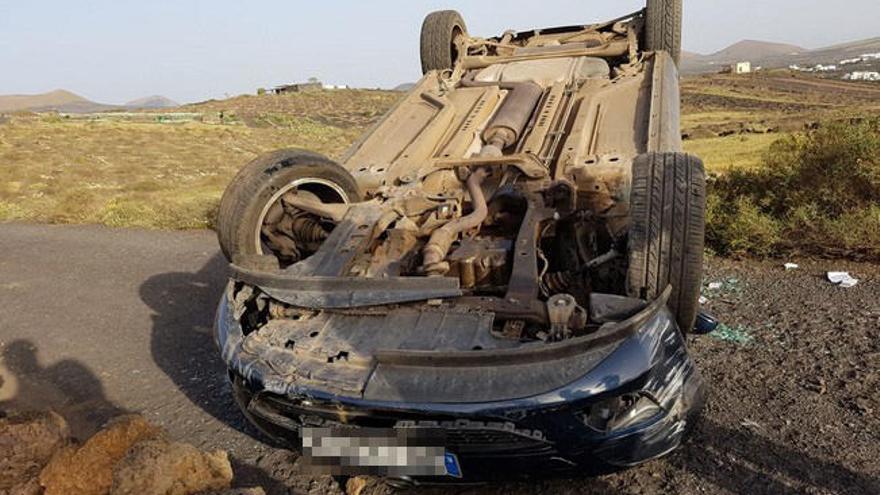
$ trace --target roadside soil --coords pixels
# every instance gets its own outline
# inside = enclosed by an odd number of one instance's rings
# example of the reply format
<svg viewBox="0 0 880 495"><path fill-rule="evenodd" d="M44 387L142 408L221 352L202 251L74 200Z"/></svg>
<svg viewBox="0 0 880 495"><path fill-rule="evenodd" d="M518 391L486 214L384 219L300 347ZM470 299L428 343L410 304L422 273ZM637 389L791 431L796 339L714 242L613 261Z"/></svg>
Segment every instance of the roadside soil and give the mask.
<svg viewBox="0 0 880 495"><path fill-rule="evenodd" d="M174 438L207 449L229 450L239 486L263 485L269 494L341 492L337 479L311 476L301 470L296 455L264 443L233 406L210 333L213 310L226 275L211 232L158 232L99 228L0 224L0 401L0 409L55 409L69 419L72 434L85 439L110 417L135 411L167 429ZM880 266L829 260L732 261L712 258L707 261L706 283L721 282L721 289L706 290L707 308L726 325L712 336L689 338L689 347L712 390L704 416L685 445L671 456L619 474L591 480L553 480L465 488L425 489L418 493L705 494L880 494ZM827 270L847 270L862 281L850 290L834 286L824 279ZM369 479L361 494L390 493L390 487ZM785 272L785 261L800 263L800 269Z"/></svg>

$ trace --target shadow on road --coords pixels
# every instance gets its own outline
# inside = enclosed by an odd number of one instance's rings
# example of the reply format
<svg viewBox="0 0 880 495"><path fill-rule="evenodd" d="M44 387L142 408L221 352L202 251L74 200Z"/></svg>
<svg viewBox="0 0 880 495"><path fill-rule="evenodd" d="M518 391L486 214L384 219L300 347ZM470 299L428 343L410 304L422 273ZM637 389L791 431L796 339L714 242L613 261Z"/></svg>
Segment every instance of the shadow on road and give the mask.
<svg viewBox="0 0 880 495"><path fill-rule="evenodd" d="M155 275L144 282L140 288L140 297L154 312L152 329L151 350L154 361L162 371L166 373L191 402L220 421L259 440L263 440L246 422L234 402L227 383L225 367L221 361L213 340L212 327L215 310L227 279L227 262L220 254L216 254L196 273L177 272Z"/></svg>
<svg viewBox="0 0 880 495"><path fill-rule="evenodd" d="M0 410L34 411L39 410L53 410L65 417L74 437L84 439L92 435L108 420L126 412L107 399L102 382L93 372L80 362L72 359L62 360L50 366L43 366L39 364L37 347L30 340L16 340L3 347L1 361L7 376L0 376Z"/></svg>
<svg viewBox="0 0 880 495"><path fill-rule="evenodd" d="M880 481L865 474L856 472L840 464L824 460L815 456L768 439L746 428L734 429L704 418L699 423L689 444L673 461L678 467L693 474L704 481L735 494L748 495L758 494L809 493L880 494Z"/></svg>

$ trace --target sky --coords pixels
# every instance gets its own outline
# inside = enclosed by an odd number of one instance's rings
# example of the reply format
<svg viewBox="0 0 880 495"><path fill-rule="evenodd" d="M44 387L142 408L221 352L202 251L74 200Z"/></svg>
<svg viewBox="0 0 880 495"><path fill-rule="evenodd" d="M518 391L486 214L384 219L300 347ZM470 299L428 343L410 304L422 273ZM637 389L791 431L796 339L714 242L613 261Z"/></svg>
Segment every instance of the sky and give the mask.
<svg viewBox="0 0 880 495"><path fill-rule="evenodd" d="M429 11L451 8L461 11L472 34L492 37L510 28L517 29L589 23L613 18L640 9L644 0L509 0L503 1L415 0L0 0L0 94L33 94L64 88L98 102L117 104L156 93L184 103L254 92L259 88L317 77L326 83L388 88L420 78L418 47L421 21ZM813 48L880 35L880 0L685 0L684 49L709 54L742 39L777 41Z"/></svg>

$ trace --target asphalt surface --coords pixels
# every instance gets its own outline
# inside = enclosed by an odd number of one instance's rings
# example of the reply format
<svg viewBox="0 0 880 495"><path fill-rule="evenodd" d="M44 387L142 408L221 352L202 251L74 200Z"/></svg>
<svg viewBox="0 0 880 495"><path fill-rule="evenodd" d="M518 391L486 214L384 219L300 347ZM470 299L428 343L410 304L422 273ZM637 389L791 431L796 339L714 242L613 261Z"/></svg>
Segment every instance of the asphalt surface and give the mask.
<svg viewBox="0 0 880 495"><path fill-rule="evenodd" d="M74 436L86 439L108 419L124 412L137 412L168 429L174 438L181 438L203 448L222 448L234 453L238 459L251 458L265 452L265 445L255 440L230 397L211 333L213 312L225 282L226 265L217 248L216 236L209 231L171 232L108 229L96 226L69 226L0 224L0 379L0 409L55 409L69 420Z"/></svg>
<svg viewBox="0 0 880 495"><path fill-rule="evenodd" d="M225 283L226 268L212 232L165 232L0 223L0 409L53 409L68 417L75 435L84 439L109 418L124 412L138 412L169 430L173 436L203 448L222 448L231 452L239 485L264 485L269 493L339 493L334 479L311 477L299 471L295 455L266 445L245 422L232 401L210 332L214 308ZM809 493L878 494L880 488L880 269L875 265L824 261L802 261L800 270L785 272L778 261L763 263L710 260L706 280L724 282L719 290L707 291L708 307L729 326L722 335L690 339L691 350L713 389L704 418L683 449L669 457L624 473L595 480L560 480L435 491L431 493L725 493L744 494ZM821 277L826 269L847 269L863 281L853 289L834 288ZM389 489L372 481L364 493L387 493Z"/></svg>

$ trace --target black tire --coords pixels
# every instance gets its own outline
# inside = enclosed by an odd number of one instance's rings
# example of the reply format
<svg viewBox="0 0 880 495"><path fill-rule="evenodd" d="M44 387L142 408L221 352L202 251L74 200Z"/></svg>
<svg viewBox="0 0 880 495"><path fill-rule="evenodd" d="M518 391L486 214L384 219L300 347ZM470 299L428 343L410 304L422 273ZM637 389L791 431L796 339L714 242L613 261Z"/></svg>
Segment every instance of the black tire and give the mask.
<svg viewBox="0 0 880 495"><path fill-rule="evenodd" d="M311 186L307 183L301 187L312 187L324 202L356 202L362 199L357 183L347 170L322 155L299 149L284 149L260 156L245 166L236 176L226 190L220 202L217 223L217 233L222 252L228 260L234 262L237 258L270 254L261 252L255 240L268 204L279 193L299 180L318 179ZM324 186L317 181L333 185ZM327 187L327 191L320 190L319 187Z"/></svg>
<svg viewBox="0 0 880 495"><path fill-rule="evenodd" d="M682 13L683 7L682 0L647 0L645 27L645 50L650 51L667 51L678 66L681 54Z"/></svg>
<svg viewBox="0 0 880 495"><path fill-rule="evenodd" d="M433 70L448 70L453 68L459 56L455 38L467 35L467 29L463 17L456 11L450 10L432 12L424 20L421 31L421 39L420 46L423 75Z"/></svg>
<svg viewBox="0 0 880 495"><path fill-rule="evenodd" d="M631 225L629 237L629 264L627 280L628 291L631 296L650 300L657 297L671 284L672 292L668 305L675 315L681 330L686 333L692 331L699 309L699 301L702 278L705 230L706 182L703 162L696 157L682 153L649 153L636 158L632 166Z"/></svg>

